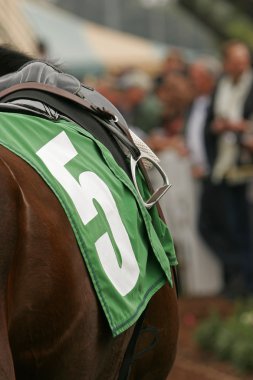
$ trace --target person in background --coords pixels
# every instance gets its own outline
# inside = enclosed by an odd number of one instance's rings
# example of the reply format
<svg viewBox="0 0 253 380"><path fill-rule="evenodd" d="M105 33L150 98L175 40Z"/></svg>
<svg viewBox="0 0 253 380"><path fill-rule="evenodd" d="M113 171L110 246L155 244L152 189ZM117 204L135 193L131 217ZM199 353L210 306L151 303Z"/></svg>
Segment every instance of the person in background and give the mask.
<svg viewBox="0 0 253 380"><path fill-rule="evenodd" d="M213 251L217 254L223 265L225 286L224 293L230 296L235 296L243 294L253 294L253 256L250 231L249 209L247 199L247 182L253 175L253 171L245 176L244 166L249 156L249 151L244 144L244 138L248 131L250 125L249 120L253 114L253 74L249 49L246 45L238 41L230 41L225 46L223 52L223 64L224 72L217 84L207 117L205 132L205 145L210 172L204 183L201 205L200 218L200 231Z"/></svg>
<svg viewBox="0 0 253 380"><path fill-rule="evenodd" d="M208 173L208 166L205 148L204 137L204 130L208 109L210 105L211 98L219 71L220 67L218 62L210 57L211 58L202 58L194 62L189 66L188 73L193 92L193 102L192 102L186 117L185 129L186 143L189 150L189 155L192 166L192 173L194 178L202 178Z"/></svg>
<svg viewBox="0 0 253 380"><path fill-rule="evenodd" d="M163 84L152 86L151 91L149 91L140 104L138 109L138 113L136 115L136 124L147 134L152 133L152 130L156 128L157 126L161 124L163 113L164 115L164 107L165 109L164 103L160 96L160 91Z"/></svg>
<svg viewBox="0 0 253 380"><path fill-rule="evenodd" d="M184 115L192 99L191 89L189 81L184 75L177 73L170 73L163 81L162 87L159 88L159 97L165 104L162 124L151 132L149 136L146 140L147 144L154 150L160 160L160 164L167 175L172 187L160 200L165 219L173 234L175 244L180 264L180 282L181 292L185 294L193 294L195 277L192 281L192 276L189 270L188 260L191 260L192 254L196 252L196 239L193 204L194 195L194 191L188 152L185 142L183 131L184 125ZM150 175L151 181L155 188L158 187L160 179L156 171L150 170Z"/></svg>
<svg viewBox="0 0 253 380"><path fill-rule="evenodd" d="M160 201L166 221L172 232L180 263L179 272L181 291L184 295L196 296L211 295L217 294L222 289L222 279L219 261L214 256L207 248L200 236L197 223L197 214L198 210L195 181L192 175L192 163L190 158L190 154L185 137L184 129L185 123L185 113L194 100L195 92L189 78L182 74L174 72L168 75L164 81L163 85L159 90L159 96L166 105L162 127L153 130L146 142L154 149L160 160L160 164L166 173L172 186L172 187L163 197ZM150 176L155 186L158 186L159 180L155 172L151 171Z"/></svg>
<svg viewBox="0 0 253 380"><path fill-rule="evenodd" d="M187 71L187 65L184 58L183 54L181 53L179 49L174 48L170 50L163 60L161 69L157 76L155 77L155 81L156 85L159 85L168 75L172 74L176 74L186 75Z"/></svg>
<svg viewBox="0 0 253 380"><path fill-rule="evenodd" d="M155 129L151 131L150 135L147 140L151 148L158 153L174 147L180 154L184 155L188 154L183 133L185 113L192 99L192 91L188 80L184 75L177 73L172 73L165 77L157 90L160 101L163 103L163 113L160 126L159 124Z"/></svg>
<svg viewBox="0 0 253 380"><path fill-rule="evenodd" d="M192 212L196 235L195 242L195 255L192 254L192 264L188 265L194 265L195 271L194 276L198 285L198 292L205 287L203 294L208 294L213 295L219 293L223 287L223 279L220 261L203 239L199 231L199 223L200 203L203 184L203 181L208 174L208 165L204 140L204 131L208 110L211 102L211 98L217 78L220 73L221 66L218 60L213 57L201 57L188 66L188 75L193 93L193 100L186 114L184 132L186 141L186 145L189 152L189 159L191 167L193 190L193 205Z"/></svg>
<svg viewBox="0 0 253 380"><path fill-rule="evenodd" d="M119 89L117 87L117 80L116 76L108 73L107 72L104 76L94 79L96 78L86 78L85 84L95 88L95 89L105 97L116 107L120 107L121 103L121 93Z"/></svg>
<svg viewBox="0 0 253 380"><path fill-rule="evenodd" d="M120 111L126 120L130 128L138 135L142 138L146 135L145 129L145 125L140 121L141 106L145 99L152 89L152 83L151 79L148 74L140 70L135 69L122 74L117 81L117 87L119 91L119 102L118 107Z"/></svg>

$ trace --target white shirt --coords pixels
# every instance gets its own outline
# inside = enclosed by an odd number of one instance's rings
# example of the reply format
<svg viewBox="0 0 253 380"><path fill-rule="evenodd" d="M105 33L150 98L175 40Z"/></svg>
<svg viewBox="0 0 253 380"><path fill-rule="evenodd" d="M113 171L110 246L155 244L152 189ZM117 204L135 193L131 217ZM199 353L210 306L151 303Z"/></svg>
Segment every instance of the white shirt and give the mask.
<svg viewBox="0 0 253 380"><path fill-rule="evenodd" d="M222 117L233 122L238 122L243 119L243 111L245 102L251 86L252 85L253 75L252 71L248 71L243 73L238 82L234 83L230 77L224 76L219 83L214 104L214 113L215 117ZM236 161L239 154L239 147L237 141L236 134L231 131L227 131L220 134L218 141L218 150L212 173L212 178L213 182L218 183L223 179L232 167L236 165Z"/></svg>
<svg viewBox="0 0 253 380"><path fill-rule="evenodd" d="M214 111L215 117L222 117L231 121L236 122L240 121L243 117L243 110L245 101L250 89L252 82L253 76L252 71L248 71L243 73L238 82L234 83L229 76L224 76L220 81L217 91L214 104Z"/></svg>

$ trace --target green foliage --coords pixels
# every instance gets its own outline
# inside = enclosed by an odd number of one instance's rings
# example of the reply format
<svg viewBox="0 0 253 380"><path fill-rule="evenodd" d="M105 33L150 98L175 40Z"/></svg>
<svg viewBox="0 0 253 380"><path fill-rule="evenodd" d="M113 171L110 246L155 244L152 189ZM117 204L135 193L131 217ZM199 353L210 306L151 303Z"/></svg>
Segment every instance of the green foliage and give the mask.
<svg viewBox="0 0 253 380"><path fill-rule="evenodd" d="M219 334L217 334L216 341L214 346L214 350L218 358L224 360L230 359L231 353L231 347L235 344L237 339L237 335L234 328L234 321L228 321L228 323L222 323L220 327Z"/></svg>
<svg viewBox="0 0 253 380"><path fill-rule="evenodd" d="M243 41L251 47L253 47L253 31L252 24L251 20L248 19L244 17L237 17L232 20L226 24L225 25L225 29L228 35L229 35L234 38L239 39Z"/></svg>
<svg viewBox="0 0 253 380"><path fill-rule="evenodd" d="M253 358L252 331L251 334L247 336L243 339L239 339L233 347L231 351L231 361L237 368L243 372L253 371Z"/></svg>
<svg viewBox="0 0 253 380"><path fill-rule="evenodd" d="M239 370L243 372L253 371L253 303L252 300L245 304L242 303L237 305L233 314L228 318L224 319L217 313L211 315L199 325L195 332L195 338L200 347L204 350L214 353L215 356L221 360L225 360L229 361Z"/></svg>
<svg viewBox="0 0 253 380"><path fill-rule="evenodd" d="M207 351L213 351L215 344L216 339L219 334L221 326L220 319L219 315L216 313L212 313L211 316L201 323L195 332L195 336L196 340L203 349Z"/></svg>

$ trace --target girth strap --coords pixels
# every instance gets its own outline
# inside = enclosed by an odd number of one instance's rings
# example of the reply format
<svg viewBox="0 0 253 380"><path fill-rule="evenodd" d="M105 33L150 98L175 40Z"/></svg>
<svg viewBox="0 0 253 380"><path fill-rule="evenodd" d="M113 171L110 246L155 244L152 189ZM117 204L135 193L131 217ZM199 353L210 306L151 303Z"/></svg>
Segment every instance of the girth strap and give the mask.
<svg viewBox="0 0 253 380"><path fill-rule="evenodd" d="M134 353L138 339L139 338L143 323L145 315L145 311L144 311L137 321L135 326L134 329L133 334L131 338L124 356L122 364L120 370L119 375L117 380L127 380L131 371L131 367L133 363L134 359Z"/></svg>
<svg viewBox="0 0 253 380"><path fill-rule="evenodd" d="M109 110L104 107L99 107L92 103L82 96L81 92L74 94L66 90L57 87L42 83L32 82L26 82L17 84L5 89L0 92L0 100L6 102L7 100L7 96L14 93L16 98L20 98L20 94L17 93L21 90L37 90L49 94L53 94L62 98L78 104L84 108L88 110L93 114L102 118L103 119L108 120L117 121L117 125L122 131L125 135L129 136L130 134L128 128L115 119L115 115Z"/></svg>

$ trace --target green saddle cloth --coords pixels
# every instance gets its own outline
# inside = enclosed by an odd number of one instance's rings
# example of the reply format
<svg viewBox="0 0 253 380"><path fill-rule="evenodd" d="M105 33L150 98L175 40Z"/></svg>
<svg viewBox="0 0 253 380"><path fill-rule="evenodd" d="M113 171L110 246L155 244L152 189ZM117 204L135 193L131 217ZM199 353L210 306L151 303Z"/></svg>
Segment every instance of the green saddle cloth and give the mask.
<svg viewBox="0 0 253 380"><path fill-rule="evenodd" d="M58 198L68 217L98 297L114 336L118 335L134 324L146 307L150 299L167 281L172 285L171 267L177 263L172 239L166 225L161 220L155 207L148 211L143 205L131 180L121 167L117 164L109 151L90 134L73 123L62 120L55 122L33 116L0 112L0 143L30 164L41 176ZM141 173L138 172L138 182L144 196L149 194Z"/></svg>

